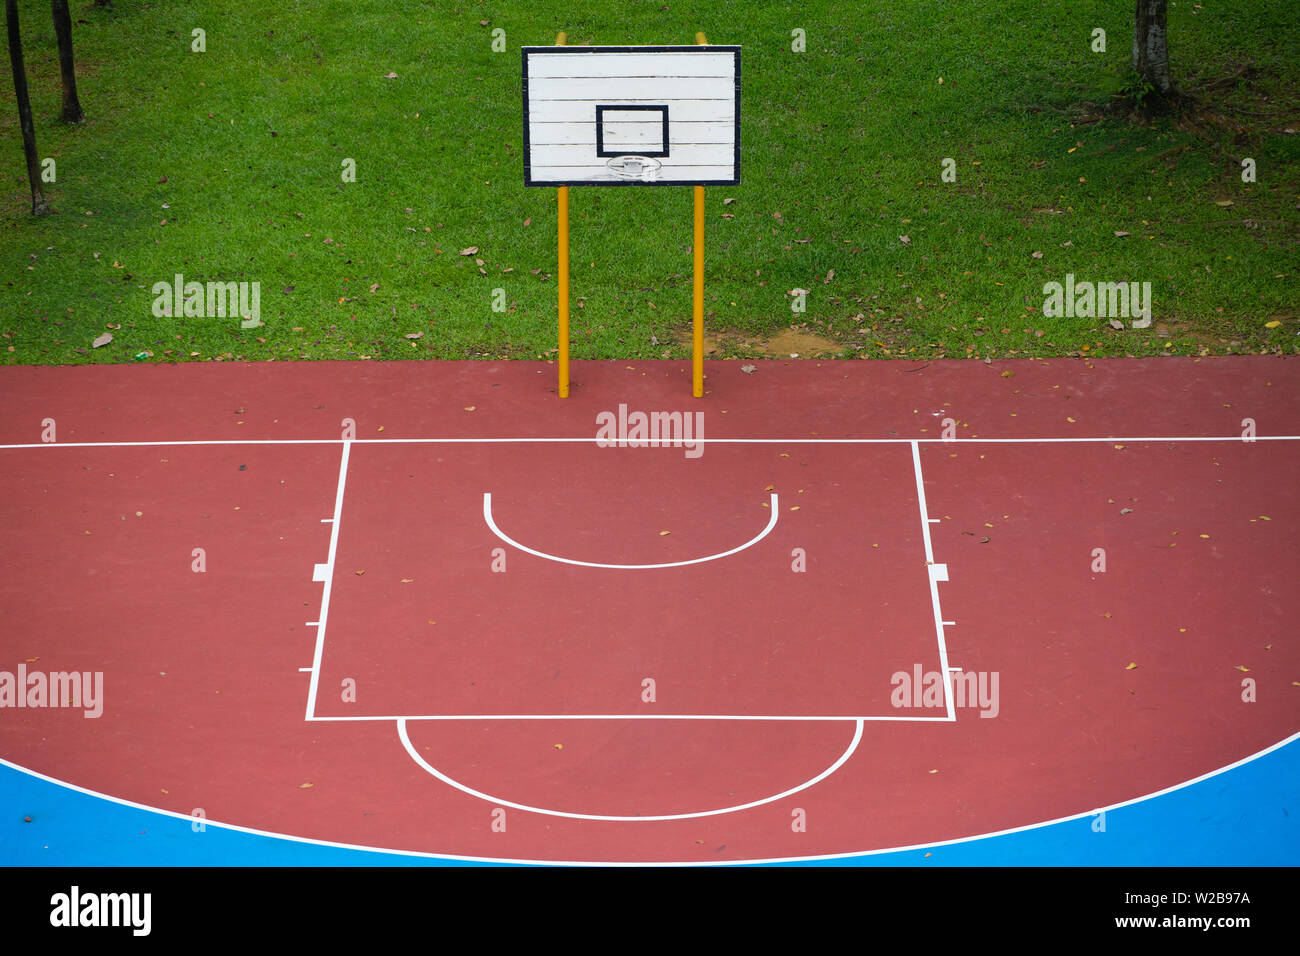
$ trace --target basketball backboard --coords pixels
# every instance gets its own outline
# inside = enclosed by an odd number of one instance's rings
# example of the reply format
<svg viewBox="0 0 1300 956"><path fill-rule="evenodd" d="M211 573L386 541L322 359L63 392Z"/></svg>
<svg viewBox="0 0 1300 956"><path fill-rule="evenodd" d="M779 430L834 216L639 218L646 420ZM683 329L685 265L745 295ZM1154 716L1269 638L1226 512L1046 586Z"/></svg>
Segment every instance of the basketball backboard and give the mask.
<svg viewBox="0 0 1300 956"><path fill-rule="evenodd" d="M698 46L523 47L524 172L526 186L635 185L736 185L740 179L740 46Z"/></svg>

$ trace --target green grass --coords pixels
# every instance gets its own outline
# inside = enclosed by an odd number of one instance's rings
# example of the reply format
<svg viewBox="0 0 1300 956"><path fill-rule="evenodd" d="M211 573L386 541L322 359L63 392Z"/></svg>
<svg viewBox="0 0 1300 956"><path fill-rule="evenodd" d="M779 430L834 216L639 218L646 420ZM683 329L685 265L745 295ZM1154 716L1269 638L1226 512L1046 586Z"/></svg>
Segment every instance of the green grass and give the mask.
<svg viewBox="0 0 1300 956"><path fill-rule="evenodd" d="M32 219L9 70L0 81L0 359L9 364L246 359L550 357L555 347L555 190L522 187L519 46L550 43L562 28L572 44L691 43L696 31L743 48L742 185L707 191L706 320L724 355L762 354L764 341L796 324L845 357L1300 353L1296 274L1300 212L1300 123L1300 23L1289 0L1233 5L1170 4L1169 28L1176 79L1202 106L1186 117L1145 120L1110 107L1130 84L1131 4L1030 2L688 3L575 0L560 14L541 4L302 0L215 0L206 4L117 2L108 9L73 0L80 94L89 122L74 128L58 123L58 64L48 5L25 2L22 21L40 156L57 160L58 181L45 187L55 215ZM574 358L683 358L691 307L691 190L582 188L571 190ZM1043 284L1072 273L1080 280L1152 282L1152 328L1114 332L1101 320L1043 318ZM262 328L242 330L237 320L153 317L151 285L179 273L189 280L260 281ZM791 313L789 289L810 289L805 314ZM1258 183L1241 182L1240 157L1257 160ZM1108 31L1108 53L1089 51L1092 28ZM206 29L207 53L190 52L192 28ZM807 31L807 52L791 53L791 29ZM357 182L340 182L343 158L356 159ZM940 181L943 158L957 161L957 183ZM507 52L492 53L490 31L506 30ZM508 311L491 310L496 288L504 289ZM114 341L95 350L90 342L108 328Z"/></svg>

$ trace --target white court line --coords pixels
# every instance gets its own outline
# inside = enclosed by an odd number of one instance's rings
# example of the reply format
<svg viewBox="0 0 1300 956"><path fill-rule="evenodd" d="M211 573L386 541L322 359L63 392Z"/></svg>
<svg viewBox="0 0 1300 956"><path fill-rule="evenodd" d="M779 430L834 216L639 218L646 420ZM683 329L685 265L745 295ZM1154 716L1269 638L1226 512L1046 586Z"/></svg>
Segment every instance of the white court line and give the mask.
<svg viewBox="0 0 1300 956"><path fill-rule="evenodd" d="M770 516L766 527L755 537L743 544L726 551L702 557L682 561L652 564L612 564L589 562L565 558L539 551L521 544L503 533L495 523L492 512L490 493L483 493L483 517L487 525L499 539L521 551L548 560L571 565L604 569L656 569L686 566L715 560L735 554L752 546L768 535L777 524L779 516L779 499L776 493L770 493Z"/></svg>
<svg viewBox="0 0 1300 956"><path fill-rule="evenodd" d="M347 471L351 446L350 442L343 442L334 512L331 524L331 531L326 574L322 576L316 575L314 566L313 580L324 580L321 609L317 632L306 711L306 720L312 720L314 713L322 660L328 610L334 576L333 572L336 554Z"/></svg>
<svg viewBox="0 0 1300 956"><path fill-rule="evenodd" d="M754 715L713 714L541 714L423 715L390 715L330 716L312 715L308 720L321 722L376 721L388 722L407 721L583 720L684 720L755 721L882 722L886 721L907 722L952 722L956 717L942 716L865 715Z"/></svg>
<svg viewBox="0 0 1300 956"><path fill-rule="evenodd" d="M407 752L421 768L443 782L461 791L495 805L551 816L585 820L613 822L656 822L698 818L742 811L777 801L815 785L841 767L852 755L861 741L864 726L861 720L856 721L854 737L848 747L834 763L815 777L775 795L743 804L713 810L676 814L645 816L626 816L586 814L540 808L512 802L488 795L462 784L439 771L422 758L412 744L408 735L405 720L397 720L399 736Z"/></svg>
<svg viewBox="0 0 1300 956"><path fill-rule="evenodd" d="M1269 441L1300 441L1300 435L1257 435L1249 440L1234 436L1198 436L991 438L972 437L953 439L931 438L817 438L698 438L693 441L705 444L942 444L949 445L980 444L1172 443L1205 442L1229 442L1247 444ZM201 440L30 443L0 444L0 450L70 447L247 446L367 444L496 444L595 443L609 440L593 437L476 438L428 438ZM673 447L671 439L640 439L652 446L663 445Z"/></svg>
<svg viewBox="0 0 1300 956"><path fill-rule="evenodd" d="M1295 733L1273 744L1234 762L1160 790L1109 805L1029 824L947 840L830 854L717 861L633 861L557 860L491 857L436 853L309 838L209 819L204 820L205 826L301 845L376 853L408 859L443 860L484 863L553 866L661 867L706 866L710 867L799 862L813 862L941 848L976 842L1090 818L1162 797L1239 768L1289 745L1300 743L1300 733ZM121 806L192 824L193 815L140 803L74 784L36 771L0 757L0 765L55 786Z"/></svg>
<svg viewBox="0 0 1300 956"><path fill-rule="evenodd" d="M946 645L944 626L937 586L939 580L948 580L946 565L935 565L929 526L931 520L928 515L919 451L919 443L914 440L911 444L912 455L929 582L929 586L939 650L940 668L944 683L946 709L949 719L956 720Z"/></svg>

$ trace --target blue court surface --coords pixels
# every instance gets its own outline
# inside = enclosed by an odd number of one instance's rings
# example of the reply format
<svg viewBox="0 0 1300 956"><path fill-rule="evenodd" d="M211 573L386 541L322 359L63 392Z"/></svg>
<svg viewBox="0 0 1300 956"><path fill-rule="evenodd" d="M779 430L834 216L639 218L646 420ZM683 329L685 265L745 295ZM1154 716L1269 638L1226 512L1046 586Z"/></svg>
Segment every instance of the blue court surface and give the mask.
<svg viewBox="0 0 1300 956"><path fill-rule="evenodd" d="M764 865L924 866L1291 866L1300 858L1300 734L1296 735L1231 767L1157 795L1092 814L958 842L827 858L764 861ZM196 821L98 796L36 776L0 761L0 801L6 812L0 823L0 863L22 866L453 866L530 862L479 860L329 845Z"/></svg>

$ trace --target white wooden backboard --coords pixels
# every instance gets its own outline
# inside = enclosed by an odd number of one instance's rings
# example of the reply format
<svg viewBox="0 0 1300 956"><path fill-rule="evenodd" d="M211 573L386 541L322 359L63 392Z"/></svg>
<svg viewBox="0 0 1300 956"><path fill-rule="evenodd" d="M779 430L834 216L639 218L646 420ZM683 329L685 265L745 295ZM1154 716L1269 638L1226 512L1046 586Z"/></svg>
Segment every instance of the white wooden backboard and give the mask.
<svg viewBox="0 0 1300 956"><path fill-rule="evenodd" d="M698 46L523 47L524 174L526 186L633 185L736 185L740 180L740 46Z"/></svg>

